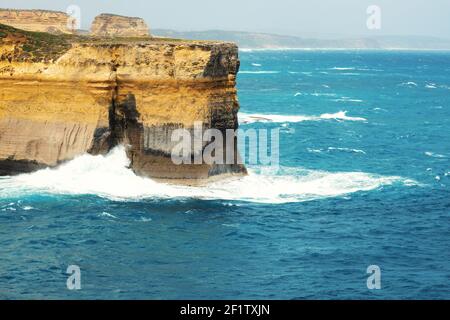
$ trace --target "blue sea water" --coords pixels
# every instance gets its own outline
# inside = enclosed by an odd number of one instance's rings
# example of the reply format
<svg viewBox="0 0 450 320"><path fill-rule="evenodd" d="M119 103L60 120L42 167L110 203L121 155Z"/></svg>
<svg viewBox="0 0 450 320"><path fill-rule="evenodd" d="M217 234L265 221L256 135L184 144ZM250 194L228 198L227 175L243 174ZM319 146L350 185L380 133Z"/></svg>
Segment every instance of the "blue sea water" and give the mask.
<svg viewBox="0 0 450 320"><path fill-rule="evenodd" d="M118 148L105 157L82 156L60 168L21 176L0 178L0 299L229 299L450 299L450 52L354 51L241 51L241 71L238 77L241 128L280 129L280 170L251 165L249 177L206 187L178 187L165 185L137 177L128 169L123 149ZM78 265L81 269L81 290L71 292L66 286L68 265ZM367 289L367 268L372 264L381 268L381 290Z"/></svg>

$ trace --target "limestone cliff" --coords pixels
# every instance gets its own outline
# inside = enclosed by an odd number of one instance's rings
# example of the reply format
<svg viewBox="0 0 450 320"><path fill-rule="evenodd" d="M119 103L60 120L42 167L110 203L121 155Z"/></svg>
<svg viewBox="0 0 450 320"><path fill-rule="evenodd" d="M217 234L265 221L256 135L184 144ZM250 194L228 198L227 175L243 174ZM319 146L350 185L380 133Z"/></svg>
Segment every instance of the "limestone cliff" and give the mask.
<svg viewBox="0 0 450 320"><path fill-rule="evenodd" d="M30 171L47 166L51 167L87 152L103 154L119 143L127 144L133 170L140 175L183 182L187 179L200 180L226 173L245 173L245 168L239 164L223 165L174 165L170 157L172 131L177 128L192 129L195 121L202 121L205 127L222 129L237 128L238 103L235 86L235 79L239 67L238 50L234 44L217 42L194 42L146 38L136 42L132 39L106 40L28 32L0 25L0 174L6 175Z"/></svg>
<svg viewBox="0 0 450 320"><path fill-rule="evenodd" d="M91 34L95 36L112 37L144 37L149 36L149 29L145 21L141 18L121 16L117 15L109 14L101 14L94 18L91 28Z"/></svg>
<svg viewBox="0 0 450 320"><path fill-rule="evenodd" d="M55 33L71 33L71 31L68 27L68 23L70 26L70 17L64 12L41 10L24 10L4 9L0 9L0 23L28 31L35 31Z"/></svg>

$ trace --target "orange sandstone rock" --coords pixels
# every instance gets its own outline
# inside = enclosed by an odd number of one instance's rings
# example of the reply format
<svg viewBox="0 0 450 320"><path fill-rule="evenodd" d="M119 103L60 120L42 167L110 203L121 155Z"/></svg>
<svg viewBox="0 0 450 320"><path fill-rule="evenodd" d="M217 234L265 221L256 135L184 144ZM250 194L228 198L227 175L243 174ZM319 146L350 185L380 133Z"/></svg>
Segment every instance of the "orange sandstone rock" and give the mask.
<svg viewBox="0 0 450 320"><path fill-rule="evenodd" d="M63 12L43 10L26 10L4 9L0 9L0 23L24 30L41 32L60 33L70 33L73 31L67 26L70 26L70 18L67 14Z"/></svg>
<svg viewBox="0 0 450 320"><path fill-rule="evenodd" d="M117 15L109 14L101 14L94 18L91 28L91 34L95 36L110 37L144 37L149 36L149 29L147 25L143 19L134 17L129 17Z"/></svg>
<svg viewBox="0 0 450 320"><path fill-rule="evenodd" d="M34 34L0 26L0 174L6 175L31 171L44 167L51 167L85 153L104 154L117 144L126 144L132 168L138 175L184 183L188 181L205 181L214 176L218 177L230 174L245 174L245 168L237 163L225 165L206 164L176 165L171 161L170 152L172 146L171 133L178 128L192 129L195 122L202 121L205 128L238 129L237 114L239 107L235 85L239 64L237 46L230 43L193 41L174 41L148 38L141 41L130 40L114 41L51 36L47 45L32 38Z"/></svg>

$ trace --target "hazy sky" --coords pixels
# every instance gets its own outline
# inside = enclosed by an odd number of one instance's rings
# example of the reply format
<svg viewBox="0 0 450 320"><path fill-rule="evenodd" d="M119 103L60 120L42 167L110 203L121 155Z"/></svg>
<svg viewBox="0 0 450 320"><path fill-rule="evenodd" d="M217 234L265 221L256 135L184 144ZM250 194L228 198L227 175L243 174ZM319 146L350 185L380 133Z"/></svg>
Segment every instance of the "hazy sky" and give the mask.
<svg viewBox="0 0 450 320"><path fill-rule="evenodd" d="M81 8L82 28L88 29L93 18L101 12L143 17L152 28L167 28L185 31L215 29L267 32L305 36L328 36L393 35L424 35L450 38L450 0L301 0L158 0L4 0L0 0L0 8L36 8L64 11L73 3ZM369 30L366 25L368 16L366 10L369 5L378 5L381 9L381 30Z"/></svg>

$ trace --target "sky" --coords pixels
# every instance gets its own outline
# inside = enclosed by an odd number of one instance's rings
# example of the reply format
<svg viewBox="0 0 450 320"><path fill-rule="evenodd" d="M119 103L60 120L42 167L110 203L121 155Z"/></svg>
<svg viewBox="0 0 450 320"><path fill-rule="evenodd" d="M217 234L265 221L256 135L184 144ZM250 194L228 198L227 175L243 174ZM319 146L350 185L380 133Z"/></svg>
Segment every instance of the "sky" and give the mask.
<svg viewBox="0 0 450 320"><path fill-rule="evenodd" d="M138 16L144 18L152 30L156 28L173 29L180 31L194 31L215 29L271 33L311 37L328 38L362 36L399 35L433 36L450 39L450 0L275 0L224 0L220 1L210 0L19 0L0 0L0 8L44 9L64 11L71 5L79 6L81 13L81 27L88 30L95 15L102 13L112 13L131 16ZM368 17L367 8L371 5L376 5L380 10L379 29L368 29L367 24Z"/></svg>

